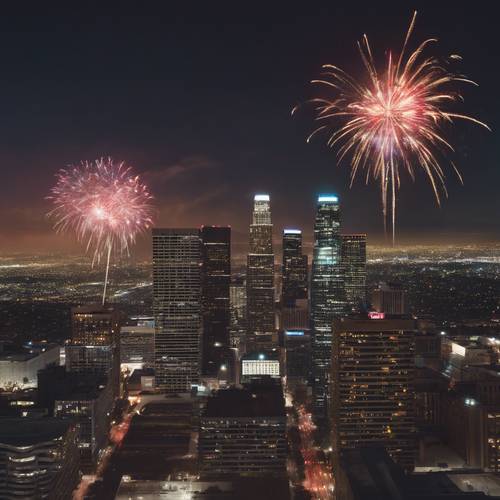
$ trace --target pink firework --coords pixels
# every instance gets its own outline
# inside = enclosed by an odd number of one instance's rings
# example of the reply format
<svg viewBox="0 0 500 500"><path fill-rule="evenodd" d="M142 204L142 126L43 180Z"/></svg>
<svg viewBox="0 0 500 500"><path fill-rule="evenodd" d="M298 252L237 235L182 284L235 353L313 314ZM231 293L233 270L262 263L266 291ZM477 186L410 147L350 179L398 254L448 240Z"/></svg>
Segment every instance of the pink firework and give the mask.
<svg viewBox="0 0 500 500"><path fill-rule="evenodd" d="M396 194L401 182L401 173L405 172L413 179L418 170L422 170L430 182L438 204L441 190L446 195L445 175L442 165L446 158L445 153L453 151L453 147L446 137L445 131L458 120L466 120L490 129L486 124L469 115L453 111L463 101L458 89L460 84L476 84L461 74L450 71L450 63L462 59L457 55L451 55L448 61L441 62L435 57L427 54L428 47L436 39L428 39L419 44L414 51L406 51L414 27L416 16L416 11L413 16L400 53L395 58L389 51L382 69L377 68L366 34L358 46L365 72L360 79L354 78L338 67L330 64L323 65L322 77L311 82L326 89L325 96L313 99L317 125L306 141L321 132L325 132L327 145L337 149L339 160L348 159L351 171L351 183L362 170L367 182L372 178L380 184L384 222L385 227L389 203L391 207L392 237L394 243L396 215ZM454 164L450 162L460 179L460 175Z"/></svg>
<svg viewBox="0 0 500 500"><path fill-rule="evenodd" d="M105 298L111 252L127 253L139 234L145 232L152 224L153 211L152 198L147 188L124 162L116 163L110 158L105 159L101 158L93 162L83 162L79 165L60 170L57 176L57 182L50 197L56 207L48 215L56 220L54 226L58 232L74 231L79 241L86 242L87 250L93 253L93 264L100 261L103 254L107 255L106 276L104 286L103 303Z"/></svg>

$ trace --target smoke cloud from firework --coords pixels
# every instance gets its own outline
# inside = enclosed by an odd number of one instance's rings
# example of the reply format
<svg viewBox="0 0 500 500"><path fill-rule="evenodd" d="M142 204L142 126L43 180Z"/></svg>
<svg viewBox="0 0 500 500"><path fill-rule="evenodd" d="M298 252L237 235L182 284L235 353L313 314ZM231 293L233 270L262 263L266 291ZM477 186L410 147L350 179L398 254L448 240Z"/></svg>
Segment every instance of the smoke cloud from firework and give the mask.
<svg viewBox="0 0 500 500"><path fill-rule="evenodd" d="M413 180L418 169L424 170L439 203L441 191L446 195L445 175L441 164L445 158L445 154L453 151L452 145L445 137L443 128L447 124L452 125L457 119L470 121L489 129L486 124L470 116L452 111L450 106L464 101L457 88L461 83L478 85L463 75L450 70L451 64L462 59L457 55L453 55L443 62L432 56L427 55L428 48L436 39L426 39L411 53L406 50L414 27L416 16L415 11L399 56L395 57L389 52L383 70L378 71L366 34L357 45L366 74L360 79L355 78L336 66L329 64L324 65L321 77L311 82L326 89L327 95L311 100L318 125L309 136L307 141L320 132L326 132L328 147L337 148L339 163L344 159L349 159L351 171L351 186L358 172L363 171L367 184L370 178L380 183L384 222L386 228L389 203L391 208L392 238L394 243L396 218L396 194L401 182L400 174L404 169ZM460 179L460 174L453 163L449 162Z"/></svg>

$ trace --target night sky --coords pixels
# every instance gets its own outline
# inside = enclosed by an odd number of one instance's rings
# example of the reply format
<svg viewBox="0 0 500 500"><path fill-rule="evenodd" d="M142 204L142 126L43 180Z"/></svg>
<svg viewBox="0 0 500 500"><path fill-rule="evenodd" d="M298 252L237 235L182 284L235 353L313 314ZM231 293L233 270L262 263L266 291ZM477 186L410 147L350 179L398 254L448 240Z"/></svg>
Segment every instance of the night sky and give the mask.
<svg viewBox="0 0 500 500"><path fill-rule="evenodd" d="M313 95L308 81L317 76L322 63L334 63L359 76L362 70L355 43L366 31L376 54L382 59L387 48L399 48L414 7L420 10L413 43L431 35L440 39L433 52L442 56L458 52L464 59L460 68L481 86L465 88L465 110L491 125L492 133L471 125L456 127L449 135L457 150L454 159L464 174L464 187L447 167L449 196L440 210L435 204L431 189L422 174L413 185L407 177L400 192L398 229L402 238L418 242L482 239L497 239L499 226L499 119L498 20L489 2L427 2L422 4L371 2L372 7L362 9L357 2L285 2L249 3L234 2L232 9L219 2L162 2L163 8L118 7L94 11L82 4L51 10L44 6L2 12L0 20L1 102L0 130L2 181L0 188L0 252L32 252L77 249L68 237L53 235L45 214L50 207L46 197L58 169L68 164L107 155L133 165L149 184L159 207L159 226L198 226L202 224L231 224L236 241L246 242L253 194L260 191L271 193L276 239L283 227L301 227L310 240L316 193L333 191L341 197L345 231L367 232L370 242L382 240L382 224L377 185L365 186L361 179L349 191L347 165L337 166L334 153L320 140L304 143L312 124L307 114L291 118L290 108Z"/></svg>

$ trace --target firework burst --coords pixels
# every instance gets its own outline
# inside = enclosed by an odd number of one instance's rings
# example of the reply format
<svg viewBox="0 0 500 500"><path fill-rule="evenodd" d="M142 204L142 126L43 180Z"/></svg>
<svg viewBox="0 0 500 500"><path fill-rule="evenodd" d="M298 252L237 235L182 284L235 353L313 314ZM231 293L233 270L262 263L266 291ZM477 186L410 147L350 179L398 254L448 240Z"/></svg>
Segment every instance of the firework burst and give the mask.
<svg viewBox="0 0 500 500"><path fill-rule="evenodd" d="M130 246L135 242L137 236L148 229L152 224L153 211L152 198L147 188L124 162L116 163L110 158L102 158L92 162L83 162L79 165L60 170L57 176L57 182L49 197L56 206L48 215L55 220L54 227L59 232L74 232L78 240L86 243L87 250L93 253L92 266L106 254L106 271L103 296L103 305L105 300L111 254L115 252L128 254Z"/></svg>
<svg viewBox="0 0 500 500"><path fill-rule="evenodd" d="M463 75L451 72L449 68L452 62L461 59L459 55L451 55L447 61L440 62L436 57L426 55L428 48L437 39L427 39L412 52L407 53L407 46L413 30L417 12L414 13L399 56L394 58L389 51L383 71L377 70L366 34L357 46L366 72L366 79L362 81L357 80L335 65L324 64L322 76L311 83L325 87L331 96L312 99L317 125L306 141L321 131L327 133L327 146L337 149L339 163L344 159L349 159L351 171L351 185L359 172L363 170L367 184L371 178L380 184L385 229L387 222L388 195L390 199L393 244L395 239L396 194L400 184L400 173L405 170L413 180L418 169L424 170L439 205L441 192L447 195L444 172L440 164L446 153L454 150L444 135L444 126L459 120L466 120L490 129L487 125L473 117L450 110L451 105L464 101L456 88L461 84L478 85ZM461 175L451 160L451 165L461 181Z"/></svg>

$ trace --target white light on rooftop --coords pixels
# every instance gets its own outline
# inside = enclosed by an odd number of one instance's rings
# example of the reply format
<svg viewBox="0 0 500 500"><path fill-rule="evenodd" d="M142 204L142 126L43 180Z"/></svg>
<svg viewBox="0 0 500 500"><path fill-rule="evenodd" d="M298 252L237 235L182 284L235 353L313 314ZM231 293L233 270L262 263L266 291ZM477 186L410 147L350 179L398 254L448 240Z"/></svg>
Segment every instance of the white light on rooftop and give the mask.
<svg viewBox="0 0 500 500"><path fill-rule="evenodd" d="M270 201L270 196L267 194L256 194L254 197L254 201Z"/></svg>

